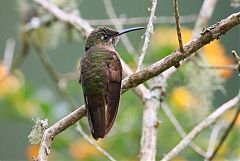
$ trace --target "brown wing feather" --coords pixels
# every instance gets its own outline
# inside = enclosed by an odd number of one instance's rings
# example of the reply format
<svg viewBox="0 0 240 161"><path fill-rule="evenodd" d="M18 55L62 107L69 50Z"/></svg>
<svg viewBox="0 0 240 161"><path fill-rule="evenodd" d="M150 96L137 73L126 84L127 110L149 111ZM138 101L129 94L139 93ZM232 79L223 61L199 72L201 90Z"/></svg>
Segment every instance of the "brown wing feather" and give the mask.
<svg viewBox="0 0 240 161"><path fill-rule="evenodd" d="M106 121L106 129L105 133L107 134L110 130L115 120L118 109L119 103L121 86L122 74L122 68L121 63L116 53L114 52L112 52L112 58L109 64L108 65L108 73L107 98L106 97L107 101Z"/></svg>

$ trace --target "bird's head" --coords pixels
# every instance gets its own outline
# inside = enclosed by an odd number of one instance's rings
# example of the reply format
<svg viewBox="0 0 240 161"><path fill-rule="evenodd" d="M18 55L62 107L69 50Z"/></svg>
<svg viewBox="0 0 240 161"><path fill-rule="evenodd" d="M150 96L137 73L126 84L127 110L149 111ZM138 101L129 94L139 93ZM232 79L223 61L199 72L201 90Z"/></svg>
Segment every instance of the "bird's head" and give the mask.
<svg viewBox="0 0 240 161"><path fill-rule="evenodd" d="M95 46L99 45L102 46L115 47L119 39L119 36L125 33L137 30L144 29L144 27L138 27L126 29L122 31L119 32L110 28L103 26L102 26L95 29L94 29L89 35L86 40L85 51L86 51L92 47Z"/></svg>

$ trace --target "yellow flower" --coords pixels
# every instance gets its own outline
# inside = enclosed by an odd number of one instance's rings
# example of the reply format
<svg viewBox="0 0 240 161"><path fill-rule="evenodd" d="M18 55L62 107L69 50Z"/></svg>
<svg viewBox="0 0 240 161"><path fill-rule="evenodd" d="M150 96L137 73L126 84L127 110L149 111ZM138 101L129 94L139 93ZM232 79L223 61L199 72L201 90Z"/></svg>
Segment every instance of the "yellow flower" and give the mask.
<svg viewBox="0 0 240 161"><path fill-rule="evenodd" d="M180 109L184 111L188 109L187 108L191 105L192 101L192 97L189 91L184 87L177 87L179 88L175 88L172 93L171 96L171 100L174 105Z"/></svg>

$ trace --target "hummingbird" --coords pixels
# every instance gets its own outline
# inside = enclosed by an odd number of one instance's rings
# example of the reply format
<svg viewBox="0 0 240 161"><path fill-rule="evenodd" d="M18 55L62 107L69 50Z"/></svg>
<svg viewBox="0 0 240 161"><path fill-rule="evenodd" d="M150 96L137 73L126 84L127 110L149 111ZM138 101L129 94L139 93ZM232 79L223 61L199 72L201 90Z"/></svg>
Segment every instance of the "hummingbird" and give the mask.
<svg viewBox="0 0 240 161"><path fill-rule="evenodd" d="M121 35L132 31L144 29L146 27L138 27L126 29L119 32L113 29L103 26L101 26L93 30L89 35L86 40L85 45L85 50L82 57L80 62L79 81L82 85L83 92L85 104L87 112L87 116L92 135L95 140L97 140L106 136L110 130L113 124L117 114L119 104L121 88L122 74L122 68L119 56L115 49L117 43Z"/></svg>

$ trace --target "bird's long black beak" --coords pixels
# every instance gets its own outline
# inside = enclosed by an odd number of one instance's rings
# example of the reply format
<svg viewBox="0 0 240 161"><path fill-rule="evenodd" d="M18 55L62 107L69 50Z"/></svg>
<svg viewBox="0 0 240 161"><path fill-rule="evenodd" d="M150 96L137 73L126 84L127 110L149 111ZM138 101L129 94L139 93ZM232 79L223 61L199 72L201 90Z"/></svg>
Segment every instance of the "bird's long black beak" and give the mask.
<svg viewBox="0 0 240 161"><path fill-rule="evenodd" d="M144 29L146 28L144 27L135 27L133 28L125 29L119 32L117 36L119 36L126 33L133 31Z"/></svg>

